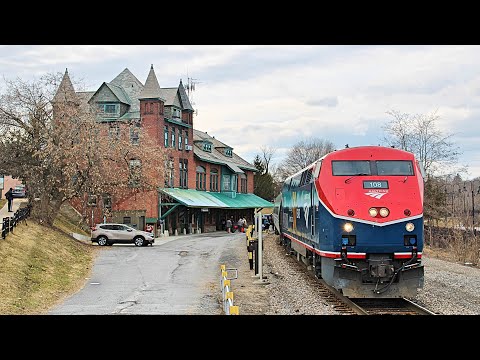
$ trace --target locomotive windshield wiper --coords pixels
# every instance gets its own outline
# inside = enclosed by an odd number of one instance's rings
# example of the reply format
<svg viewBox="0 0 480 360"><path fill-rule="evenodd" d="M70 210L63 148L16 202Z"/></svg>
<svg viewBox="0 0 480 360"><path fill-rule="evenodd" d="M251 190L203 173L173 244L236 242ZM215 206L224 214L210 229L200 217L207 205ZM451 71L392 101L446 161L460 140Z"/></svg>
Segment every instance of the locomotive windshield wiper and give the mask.
<svg viewBox="0 0 480 360"><path fill-rule="evenodd" d="M353 178L357 176L367 176L371 174L363 173L359 173L355 174L352 174L354 175L349 178L345 180L345 183L347 183Z"/></svg>

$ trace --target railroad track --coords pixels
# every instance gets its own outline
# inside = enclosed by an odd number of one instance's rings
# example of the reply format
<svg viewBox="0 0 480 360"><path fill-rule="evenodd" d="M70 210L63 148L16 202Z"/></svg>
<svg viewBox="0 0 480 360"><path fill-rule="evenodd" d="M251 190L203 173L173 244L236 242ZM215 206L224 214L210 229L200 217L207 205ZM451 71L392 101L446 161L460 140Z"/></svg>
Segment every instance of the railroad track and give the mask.
<svg viewBox="0 0 480 360"><path fill-rule="evenodd" d="M292 261L305 271L307 275L315 279L315 284L327 303L340 313L348 315L436 315L435 313L417 304L410 300L403 298L378 299L372 298L361 298L351 299L344 296L335 289L326 283L323 279L319 279L314 275L312 271L308 271L305 265L291 257Z"/></svg>

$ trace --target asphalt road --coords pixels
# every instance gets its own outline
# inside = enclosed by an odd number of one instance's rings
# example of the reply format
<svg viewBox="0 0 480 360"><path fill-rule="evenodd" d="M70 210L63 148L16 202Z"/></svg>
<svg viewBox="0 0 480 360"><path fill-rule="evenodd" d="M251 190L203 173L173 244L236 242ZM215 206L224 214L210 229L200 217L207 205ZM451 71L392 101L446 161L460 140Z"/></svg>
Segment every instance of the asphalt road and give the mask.
<svg viewBox="0 0 480 360"><path fill-rule="evenodd" d="M81 290L67 299L60 305L52 309L48 314L92 314L96 315L103 314L221 314L220 296L220 264L236 262L241 249L245 247L245 233L228 234L224 232L199 234L157 239L153 246L136 247L132 244L117 244L103 249L97 257L91 276Z"/></svg>

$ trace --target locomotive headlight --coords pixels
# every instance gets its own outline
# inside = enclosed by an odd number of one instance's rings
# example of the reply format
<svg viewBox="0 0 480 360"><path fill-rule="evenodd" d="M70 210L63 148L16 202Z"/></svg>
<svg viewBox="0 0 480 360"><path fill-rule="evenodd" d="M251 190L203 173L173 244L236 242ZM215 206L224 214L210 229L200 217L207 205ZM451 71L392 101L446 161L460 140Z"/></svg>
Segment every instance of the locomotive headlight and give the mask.
<svg viewBox="0 0 480 360"><path fill-rule="evenodd" d="M389 214L389 210L386 208L381 208L379 213L381 213L379 214L383 217L387 217Z"/></svg>
<svg viewBox="0 0 480 360"><path fill-rule="evenodd" d="M375 208L370 208L369 211L370 216L372 217L376 217L378 214L378 210Z"/></svg>
<svg viewBox="0 0 480 360"><path fill-rule="evenodd" d="M411 232L413 231L415 227L413 223L409 222L410 223L407 223L405 227L406 229L406 231Z"/></svg>
<svg viewBox="0 0 480 360"><path fill-rule="evenodd" d="M349 233L349 232L353 231L354 227L352 223L346 222L348 223L345 223L343 227L344 231Z"/></svg>

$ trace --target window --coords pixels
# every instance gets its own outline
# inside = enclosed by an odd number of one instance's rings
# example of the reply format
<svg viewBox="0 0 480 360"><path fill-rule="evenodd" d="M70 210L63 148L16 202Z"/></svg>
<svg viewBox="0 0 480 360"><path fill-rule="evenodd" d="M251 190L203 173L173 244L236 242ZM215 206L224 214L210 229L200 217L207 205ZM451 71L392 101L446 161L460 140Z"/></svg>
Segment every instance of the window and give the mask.
<svg viewBox="0 0 480 360"><path fill-rule="evenodd" d="M117 114L118 110L119 109L118 104L98 104L98 108L100 113L102 113L106 115L113 115Z"/></svg>
<svg viewBox="0 0 480 360"><path fill-rule="evenodd" d="M242 174L240 175L241 189L241 193L247 193L247 178L246 174Z"/></svg>
<svg viewBox="0 0 480 360"><path fill-rule="evenodd" d="M168 126L164 126L164 145L167 149L168 145Z"/></svg>
<svg viewBox="0 0 480 360"><path fill-rule="evenodd" d="M141 175L141 161L137 159L131 159L129 164L130 170L129 186L134 187L138 187L140 183Z"/></svg>
<svg viewBox="0 0 480 360"><path fill-rule="evenodd" d="M153 114L154 110L154 103L149 103L149 107L148 111L149 109L148 113L150 114Z"/></svg>
<svg viewBox="0 0 480 360"><path fill-rule="evenodd" d="M218 192L218 170L216 169L211 169L210 172L210 191L213 191Z"/></svg>
<svg viewBox="0 0 480 360"><path fill-rule="evenodd" d="M231 190L236 192L238 188L237 177L237 175L231 175L231 184L232 182Z"/></svg>
<svg viewBox="0 0 480 360"><path fill-rule="evenodd" d="M162 115L164 114L164 103L162 102L158 103L160 104L159 109L159 114Z"/></svg>
<svg viewBox="0 0 480 360"><path fill-rule="evenodd" d="M232 157L232 149L227 149L229 148L225 149L225 156L230 157Z"/></svg>
<svg viewBox="0 0 480 360"><path fill-rule="evenodd" d="M357 161L332 161L332 170L334 176L346 176L367 175L371 175L370 164L369 160L359 160Z"/></svg>
<svg viewBox="0 0 480 360"><path fill-rule="evenodd" d="M206 188L206 172L205 168L201 166L197 166L196 169L196 189L199 190L205 190Z"/></svg>
<svg viewBox="0 0 480 360"><path fill-rule="evenodd" d="M413 170L413 165L411 161L388 161L375 161L378 173L378 175L393 175L410 176L414 175Z"/></svg>
<svg viewBox="0 0 480 360"><path fill-rule="evenodd" d="M174 107L172 107L172 117L175 118L181 118L181 110L178 109Z"/></svg>
<svg viewBox="0 0 480 360"><path fill-rule="evenodd" d="M180 188L188 188L188 160L186 159L181 159L179 160L180 178Z"/></svg>
<svg viewBox="0 0 480 360"><path fill-rule="evenodd" d="M189 130L185 131L185 146L189 145L188 144L188 131Z"/></svg>
<svg viewBox="0 0 480 360"><path fill-rule="evenodd" d="M120 137L120 129L117 123L115 122L112 123L111 122L108 130L108 133L109 139L114 140L118 140Z"/></svg>
<svg viewBox="0 0 480 360"><path fill-rule="evenodd" d="M179 130L178 135L178 149L181 150L183 149L182 138L182 132L183 131Z"/></svg>
<svg viewBox="0 0 480 360"><path fill-rule="evenodd" d="M222 190L225 191L229 191L231 190L230 185L230 175L224 175L222 176L223 184Z"/></svg>
<svg viewBox="0 0 480 360"><path fill-rule="evenodd" d="M135 145L139 145L140 127L141 126L139 121L136 121L132 123L130 127L130 140L131 144Z"/></svg>
<svg viewBox="0 0 480 360"><path fill-rule="evenodd" d="M97 196L95 195L89 194L88 196L88 200L87 202L88 206L97 206Z"/></svg>
<svg viewBox="0 0 480 360"><path fill-rule="evenodd" d="M175 137L176 129L174 128L172 128L171 133L171 147L174 148L175 148Z"/></svg>
<svg viewBox="0 0 480 360"><path fill-rule="evenodd" d="M111 197L109 194L104 194L103 197L103 205L105 209L111 209L112 204Z"/></svg>
<svg viewBox="0 0 480 360"><path fill-rule="evenodd" d="M206 142L203 145L203 150L209 152L211 152L211 145L213 144Z"/></svg>
<svg viewBox="0 0 480 360"><path fill-rule="evenodd" d="M164 179L165 187L174 187L174 160L171 156L168 161L165 162L165 175Z"/></svg>
<svg viewBox="0 0 480 360"><path fill-rule="evenodd" d="M123 223L126 224L131 224L131 217L123 217Z"/></svg>

